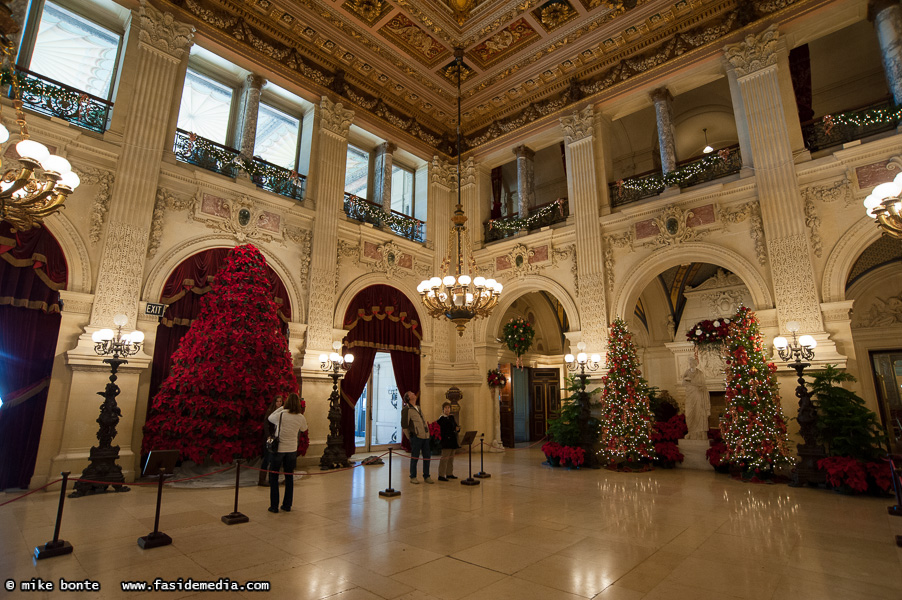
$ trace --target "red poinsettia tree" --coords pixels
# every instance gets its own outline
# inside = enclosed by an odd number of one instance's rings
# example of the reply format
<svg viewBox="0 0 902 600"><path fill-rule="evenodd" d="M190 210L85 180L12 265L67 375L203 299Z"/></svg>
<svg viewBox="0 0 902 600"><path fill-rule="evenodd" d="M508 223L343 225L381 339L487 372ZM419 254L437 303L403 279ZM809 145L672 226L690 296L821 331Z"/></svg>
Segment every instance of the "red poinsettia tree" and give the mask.
<svg viewBox="0 0 902 600"><path fill-rule="evenodd" d="M654 424L654 416L650 407L648 386L642 377L632 337L624 320L618 317L610 327L607 358L609 370L606 376L602 378L600 454L602 463L637 467L641 464L647 463L655 456L652 435Z"/></svg>
<svg viewBox="0 0 902 600"><path fill-rule="evenodd" d="M272 299L265 271L265 258L253 245L235 246L203 301L201 311L172 357L173 363L169 376L154 399L150 415L144 427L143 453L156 449L178 449L182 458L196 462L228 463L237 458L251 458L261 453L263 417L266 407L276 395L299 391L293 372L291 356L277 316L277 306Z"/></svg>
<svg viewBox="0 0 902 600"><path fill-rule="evenodd" d="M726 410L721 422L721 432L727 451L727 460L731 466L740 469L744 478L748 479L769 477L776 466L792 464L787 437L785 417L782 412L775 374L775 364L766 362L758 321L752 310L741 306L731 324L726 342Z"/></svg>

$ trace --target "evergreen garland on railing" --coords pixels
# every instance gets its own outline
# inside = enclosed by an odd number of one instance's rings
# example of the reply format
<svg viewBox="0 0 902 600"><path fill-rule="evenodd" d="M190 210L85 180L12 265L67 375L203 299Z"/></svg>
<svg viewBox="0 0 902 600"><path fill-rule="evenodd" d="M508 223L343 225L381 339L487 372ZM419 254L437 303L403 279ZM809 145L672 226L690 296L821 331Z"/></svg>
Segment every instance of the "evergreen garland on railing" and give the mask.
<svg viewBox="0 0 902 600"><path fill-rule="evenodd" d="M884 124L887 125L894 125L902 120L902 106L896 105L880 106L863 110L845 112L832 115L828 114L821 118L825 127L825 134L829 134L833 127L840 125L850 125L856 127L865 127Z"/></svg>
<svg viewBox="0 0 902 600"><path fill-rule="evenodd" d="M690 163L665 174L654 174L644 177L640 177L618 180L615 185L620 188L624 188L643 193L653 193L667 186L681 186L689 183L691 179L706 173L713 167L721 163L727 163L733 154L730 148L725 148L715 153L710 154L695 162Z"/></svg>
<svg viewBox="0 0 902 600"><path fill-rule="evenodd" d="M186 152L198 151L224 165L231 163L245 171L254 180L267 179L273 184L289 182L299 185L306 178L294 169L290 170L276 165L267 164L254 159L246 159L235 151L221 147L202 137L192 132L187 137Z"/></svg>
<svg viewBox="0 0 902 600"><path fill-rule="evenodd" d="M345 194L345 201L353 210L359 214L364 215L374 221L386 224L393 228L405 229L412 228L416 230L423 222L413 217L392 213L386 213L382 207L373 203L367 201L353 194Z"/></svg>
<svg viewBox="0 0 902 600"><path fill-rule="evenodd" d="M524 229L528 229L543 219L552 215L555 211L559 211L561 216L563 216L563 205L568 200L564 198L560 198L526 218L512 218L492 219L488 221L489 229L496 229L502 231L514 231Z"/></svg>

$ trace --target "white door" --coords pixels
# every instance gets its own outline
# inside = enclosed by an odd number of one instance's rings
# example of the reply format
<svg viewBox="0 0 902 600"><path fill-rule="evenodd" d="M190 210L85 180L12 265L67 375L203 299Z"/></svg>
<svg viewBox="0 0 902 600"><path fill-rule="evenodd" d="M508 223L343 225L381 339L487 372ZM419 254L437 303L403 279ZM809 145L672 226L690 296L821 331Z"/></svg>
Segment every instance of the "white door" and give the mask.
<svg viewBox="0 0 902 600"><path fill-rule="evenodd" d="M400 423L401 407L401 397L395 381L390 355L386 352L377 352L369 381L355 407L355 446L365 452L376 448L400 443L401 439Z"/></svg>

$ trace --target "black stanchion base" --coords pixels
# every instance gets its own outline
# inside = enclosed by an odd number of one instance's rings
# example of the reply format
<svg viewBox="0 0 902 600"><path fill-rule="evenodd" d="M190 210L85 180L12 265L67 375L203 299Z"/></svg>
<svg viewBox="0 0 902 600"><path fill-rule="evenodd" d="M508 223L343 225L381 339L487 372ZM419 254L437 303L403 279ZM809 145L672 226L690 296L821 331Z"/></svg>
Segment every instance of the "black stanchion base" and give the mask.
<svg viewBox="0 0 902 600"><path fill-rule="evenodd" d="M392 488L388 488L379 492L379 496L384 497L396 497L401 495L401 492Z"/></svg>
<svg viewBox="0 0 902 600"><path fill-rule="evenodd" d="M484 472L481 471L473 475L473 477L481 479L486 479L491 477L491 474Z"/></svg>
<svg viewBox="0 0 902 600"><path fill-rule="evenodd" d="M152 532L146 536L140 537L138 539L138 545L143 549L149 549L172 544L172 538L163 532Z"/></svg>
<svg viewBox="0 0 902 600"><path fill-rule="evenodd" d="M471 477L469 477L469 478L461 480L460 484L462 485L469 486L473 486L478 485L481 483Z"/></svg>
<svg viewBox="0 0 902 600"><path fill-rule="evenodd" d="M249 517L239 512L234 512L227 515L221 517L221 521L228 525L238 524L243 523L249 522Z"/></svg>
<svg viewBox="0 0 902 600"><path fill-rule="evenodd" d="M57 540L56 542L50 541L43 545L35 547L35 558L39 560L72 553L74 548L68 541L62 540Z"/></svg>
<svg viewBox="0 0 902 600"><path fill-rule="evenodd" d="M887 507L888 514L892 515L893 516L902 516L902 505L893 505L895 506L891 506Z"/></svg>

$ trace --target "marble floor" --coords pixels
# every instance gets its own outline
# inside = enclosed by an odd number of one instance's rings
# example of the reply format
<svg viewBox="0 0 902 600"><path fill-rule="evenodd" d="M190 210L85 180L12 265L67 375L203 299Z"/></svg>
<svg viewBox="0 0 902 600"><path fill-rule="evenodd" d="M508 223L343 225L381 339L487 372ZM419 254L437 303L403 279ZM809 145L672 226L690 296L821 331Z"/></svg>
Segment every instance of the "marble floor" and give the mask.
<svg viewBox="0 0 902 600"><path fill-rule="evenodd" d="M841 496L828 491L741 483L710 471L680 469L628 474L605 471L569 471L541 466L542 456L537 448L486 456L486 470L493 476L472 488L455 482L411 485L405 476L407 461L394 462L393 484L403 495L389 500L377 494L388 485L388 466L369 466L336 473L309 475L296 482L293 512L267 513L268 489L256 487L241 488L239 509L250 517L250 523L227 526L219 518L232 511L233 489L166 489L164 494L160 529L174 538L172 546L141 550L135 540L153 529L154 487L135 487L129 492L67 500L61 537L73 543L73 554L40 561L31 559L33 547L52 538L58 493L37 493L0 508L0 581L7 585L40 579L59 589L59 580L100 582L100 590L79 597L111 598L148 597L147 592L122 592L122 581L195 581L270 582L270 592L237 592L231 597L353 600L388 599L580 599L624 600L653 599L902 599L902 549L894 545L894 535L902 533L902 518L887 516L888 499ZM224 597L221 592L183 591L158 592L167 598ZM8 597L61 597L62 592L17 592ZM467 465L465 455L457 457L456 474L463 475ZM0 503L16 496L1 494Z"/></svg>

